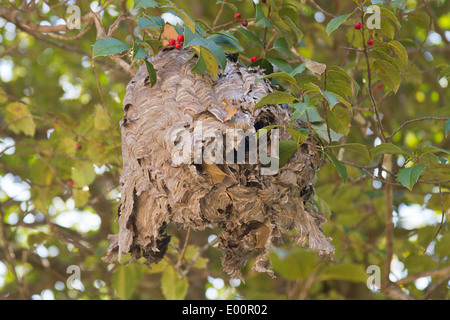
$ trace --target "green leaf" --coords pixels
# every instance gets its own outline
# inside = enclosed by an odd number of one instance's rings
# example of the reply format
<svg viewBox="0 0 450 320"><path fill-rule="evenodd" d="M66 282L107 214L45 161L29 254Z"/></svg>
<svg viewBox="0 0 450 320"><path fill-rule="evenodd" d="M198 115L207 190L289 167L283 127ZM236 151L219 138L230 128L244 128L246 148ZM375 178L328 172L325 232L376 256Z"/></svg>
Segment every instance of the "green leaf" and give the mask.
<svg viewBox="0 0 450 320"><path fill-rule="evenodd" d="M144 58L144 63L145 61L147 71L149 75L151 83L151 87L152 87L156 84L157 80L157 75L155 70L153 66L148 60Z"/></svg>
<svg viewBox="0 0 450 320"><path fill-rule="evenodd" d="M399 71L390 63L386 61L382 60L376 60L374 61L375 71L376 69L378 75L381 80L387 87L391 89L396 93L398 90L400 86L401 82L401 77Z"/></svg>
<svg viewBox="0 0 450 320"><path fill-rule="evenodd" d="M310 84L307 84L303 87L309 92L317 92L321 95L327 100L330 107L331 108L333 108L339 101L337 97L333 93L320 89L320 87L312 83L308 83Z"/></svg>
<svg viewBox="0 0 450 320"><path fill-rule="evenodd" d="M346 167L335 157L331 154L324 150L320 150L331 160L332 163L338 171L342 178L345 184L346 180L347 182L348 175Z"/></svg>
<svg viewBox="0 0 450 320"><path fill-rule="evenodd" d="M223 3L228 6L235 12L239 11L238 10L238 7L237 9L236 5L233 4L228 2L219 0L219 1L216 2L216 4L223 4Z"/></svg>
<svg viewBox="0 0 450 320"><path fill-rule="evenodd" d="M261 80L264 79L271 78L282 79L287 81L295 85L297 85L296 80L290 75L284 72L276 72L278 73L273 73L257 79L255 82L256 83Z"/></svg>
<svg viewBox="0 0 450 320"><path fill-rule="evenodd" d="M158 4L156 1L152 0L135 0L134 3L134 8L153 8L158 6Z"/></svg>
<svg viewBox="0 0 450 320"><path fill-rule="evenodd" d="M142 277L142 266L137 263L132 263L128 266L120 265L117 270L112 276L112 286L115 291L117 296L121 299L126 300L131 299L136 289L139 284Z"/></svg>
<svg viewBox="0 0 450 320"><path fill-rule="evenodd" d="M311 126L321 139L326 140L324 141L329 141L328 132L327 126L326 123L322 123L317 125L316 124L312 124ZM333 142L339 141L343 136L342 134L338 133L337 133L332 129L330 127L330 133L332 141Z"/></svg>
<svg viewBox="0 0 450 320"><path fill-rule="evenodd" d="M342 15L333 19L327 24L326 29L327 34L329 35L337 29L338 29L340 25L344 23L348 18L348 17L352 15L352 13L350 13L348 14Z"/></svg>
<svg viewBox="0 0 450 320"><path fill-rule="evenodd" d="M293 71L293 69L291 65L285 60L280 58L268 58L269 61L281 71L284 72L289 73Z"/></svg>
<svg viewBox="0 0 450 320"><path fill-rule="evenodd" d="M118 40L111 37L106 36L105 38L101 38L96 41L93 46L93 57L110 55L120 53L126 50L129 50L130 48L128 45Z"/></svg>
<svg viewBox="0 0 450 320"><path fill-rule="evenodd" d="M290 140L283 140L279 141L279 166L280 168L284 166L292 157L297 151L298 145L296 141Z"/></svg>
<svg viewBox="0 0 450 320"><path fill-rule="evenodd" d="M402 68L406 68L408 65L408 55L405 48L404 47L399 41L393 40L388 43L389 45L394 51L400 60L402 64Z"/></svg>
<svg viewBox="0 0 450 320"><path fill-rule="evenodd" d="M105 110L101 105L97 104L94 108L95 108L94 123L95 130L100 131L108 129L111 125L110 119L109 118Z"/></svg>
<svg viewBox="0 0 450 320"><path fill-rule="evenodd" d="M227 60L226 56L224 52L221 47L215 44L213 40L203 38L197 34L192 37L189 35L191 31L185 30L185 33L190 36L185 38L185 43L184 47L199 46L204 48L210 51L222 69L224 70L226 66ZM206 56L204 56L205 62L208 67L208 62Z"/></svg>
<svg viewBox="0 0 450 320"><path fill-rule="evenodd" d="M448 119L445 124L444 127L445 132L445 136L447 136L450 132L450 119Z"/></svg>
<svg viewBox="0 0 450 320"><path fill-rule="evenodd" d="M267 74L272 74L273 72L273 66L270 61L265 58L261 58L257 60L249 65L251 67L260 67L261 70L264 70L264 73Z"/></svg>
<svg viewBox="0 0 450 320"><path fill-rule="evenodd" d="M201 47L200 49L201 55L203 59L205 62L206 69L211 76L214 81L217 78L219 70L218 65L218 63L214 55L210 51L205 48Z"/></svg>
<svg viewBox="0 0 450 320"><path fill-rule="evenodd" d="M301 143L309 138L308 133L304 132L302 132L299 130L295 128L289 128L287 129L290 134L292 139L297 143L297 146Z"/></svg>
<svg viewBox="0 0 450 320"><path fill-rule="evenodd" d="M289 46L285 38L283 37L276 39L273 45L273 48L279 52L291 58L292 58L292 55L290 51L289 50Z"/></svg>
<svg viewBox="0 0 450 320"><path fill-rule="evenodd" d="M243 52L244 48L240 45L239 40L233 35L229 33L225 32L214 32L208 39L212 40L213 41L222 48L223 51L233 53L239 52Z"/></svg>
<svg viewBox="0 0 450 320"><path fill-rule="evenodd" d="M190 31L195 34L196 30L195 22L184 10L180 9L177 8L175 4L174 4L170 1L166 0L166 2L169 4L162 7L170 7L174 12L177 15L184 21L186 27L189 28Z"/></svg>
<svg viewBox="0 0 450 320"><path fill-rule="evenodd" d="M370 161L371 157L366 145L361 144L357 143L346 143L348 144L336 145L330 145L326 147L331 148L342 148L346 150L351 151L362 156L364 160Z"/></svg>
<svg viewBox="0 0 450 320"><path fill-rule="evenodd" d="M8 123L8 128L12 131L17 134L21 132L28 136L33 137L35 133L36 127L34 120L31 116L28 106L18 102L14 102L7 105L5 109L5 113L4 118L5 122Z"/></svg>
<svg viewBox="0 0 450 320"><path fill-rule="evenodd" d="M383 15L392 21L397 27L398 29L400 26L400 24L397 18L393 12L388 9L384 7L380 7L380 11L382 15Z"/></svg>
<svg viewBox="0 0 450 320"><path fill-rule="evenodd" d="M288 93L279 91L275 91L277 92L270 93L262 98L255 104L254 109L255 110L259 108L260 107L267 105L273 105L286 103L290 103L298 99L292 95Z"/></svg>
<svg viewBox="0 0 450 320"><path fill-rule="evenodd" d="M399 170L398 174L397 175L397 179L400 183L411 191L412 191L413 186L415 185L419 178L422 172L425 167L422 165L417 165L412 167Z"/></svg>
<svg viewBox="0 0 450 320"><path fill-rule="evenodd" d="M328 119L328 123L330 127L331 128L338 133L340 133L344 135L348 134L350 129L349 125L350 121L350 117L346 109L342 107L334 107L336 108L327 110Z"/></svg>
<svg viewBox="0 0 450 320"><path fill-rule="evenodd" d="M96 176L96 174L92 163L90 162L83 161L79 161L74 163L74 165L72 169L71 177L75 184L75 185L80 186L87 186L91 184L94 180Z"/></svg>
<svg viewBox="0 0 450 320"><path fill-rule="evenodd" d="M143 49L135 42L134 41L133 47L133 51L132 60L134 60L147 57L149 55L147 51Z"/></svg>
<svg viewBox="0 0 450 320"><path fill-rule="evenodd" d="M295 46L297 46L301 41L303 37L303 33L299 28L293 21L291 18L286 15L281 17L284 22L288 25L292 32L290 33L294 35L295 39Z"/></svg>
<svg viewBox="0 0 450 320"><path fill-rule="evenodd" d="M258 4L255 4L256 15L255 24L257 25L261 25L268 28L273 28L272 24L270 22L265 15L261 7L258 2Z"/></svg>
<svg viewBox="0 0 450 320"><path fill-rule="evenodd" d="M397 146L392 144L393 143L380 143L382 144L378 145L370 150L371 155L372 159L382 154L405 154L410 155L408 152Z"/></svg>
<svg viewBox="0 0 450 320"><path fill-rule="evenodd" d="M193 72L195 72L201 75L202 75L205 73L206 69L206 64L204 59L203 58L202 51L200 48L200 54L195 65L191 70Z"/></svg>
<svg viewBox="0 0 450 320"><path fill-rule="evenodd" d="M138 20L138 26L143 29L160 29L164 27L164 24L161 26L158 20L153 21L152 19L145 17L140 17ZM156 18L160 18L158 17L153 17ZM163 21L164 23L164 20Z"/></svg>
<svg viewBox="0 0 450 320"><path fill-rule="evenodd" d="M302 72L307 69L306 68L304 63L301 64L295 68L290 73L291 76L294 77L298 74L302 73Z"/></svg>
<svg viewBox="0 0 450 320"><path fill-rule="evenodd" d="M186 277L180 279L176 271L173 267L168 267L163 271L161 279L161 287L164 297L168 300L183 300L186 296L189 285L188 281Z"/></svg>
<svg viewBox="0 0 450 320"><path fill-rule="evenodd" d="M304 278L311 274L312 271L318 262L318 258L316 254L310 251L309 251L296 247L290 250L285 250L277 248L273 249L270 253L269 256L272 266L274 270L285 278L291 280L296 280Z"/></svg>
<svg viewBox="0 0 450 320"><path fill-rule="evenodd" d="M349 264L338 264L336 265L332 265L322 272L320 276L321 280L341 280L355 282L366 283L368 276L367 274L361 265Z"/></svg>
<svg viewBox="0 0 450 320"><path fill-rule="evenodd" d="M263 44L260 39L260 38L250 31L246 29L242 28L237 28L236 30L248 40L252 42L262 49L264 48Z"/></svg>

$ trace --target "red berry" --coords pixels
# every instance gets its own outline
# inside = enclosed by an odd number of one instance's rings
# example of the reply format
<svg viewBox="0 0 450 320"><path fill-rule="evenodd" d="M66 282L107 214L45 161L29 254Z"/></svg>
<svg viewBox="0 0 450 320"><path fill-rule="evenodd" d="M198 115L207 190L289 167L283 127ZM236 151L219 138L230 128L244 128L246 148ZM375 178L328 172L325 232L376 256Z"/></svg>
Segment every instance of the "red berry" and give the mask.
<svg viewBox="0 0 450 320"><path fill-rule="evenodd" d="M244 20L241 22L242 26L246 27L248 24L247 20Z"/></svg>
<svg viewBox="0 0 450 320"><path fill-rule="evenodd" d="M378 87L378 90L382 90L383 89L383 85L381 83Z"/></svg>
<svg viewBox="0 0 450 320"><path fill-rule="evenodd" d="M241 19L242 15L240 13L236 13L235 15L235 19Z"/></svg>
<svg viewBox="0 0 450 320"><path fill-rule="evenodd" d="M176 42L175 39L169 39L168 43L170 44L168 45L174 46Z"/></svg>
<svg viewBox="0 0 450 320"><path fill-rule="evenodd" d="M357 30L361 29L362 25L360 22L358 22L354 24L354 29Z"/></svg>
<svg viewBox="0 0 450 320"><path fill-rule="evenodd" d="M262 3L266 3L266 0L261 0Z"/></svg>
<svg viewBox="0 0 450 320"><path fill-rule="evenodd" d="M74 186L74 181L72 180L70 180L69 183L70 186Z"/></svg>
<svg viewBox="0 0 450 320"><path fill-rule="evenodd" d="M258 57L254 56L251 58L251 62L254 62L259 59Z"/></svg>
<svg viewBox="0 0 450 320"><path fill-rule="evenodd" d="M178 35L177 40L179 42L183 42L184 40L184 35Z"/></svg>
<svg viewBox="0 0 450 320"><path fill-rule="evenodd" d="M181 43L177 42L175 45L176 50L177 49L181 49L182 46Z"/></svg>
<svg viewBox="0 0 450 320"><path fill-rule="evenodd" d="M77 150L81 150L82 148L81 144L77 144L76 147Z"/></svg>
<svg viewBox="0 0 450 320"><path fill-rule="evenodd" d="M368 45L373 45L374 41L373 39L369 39L367 42Z"/></svg>

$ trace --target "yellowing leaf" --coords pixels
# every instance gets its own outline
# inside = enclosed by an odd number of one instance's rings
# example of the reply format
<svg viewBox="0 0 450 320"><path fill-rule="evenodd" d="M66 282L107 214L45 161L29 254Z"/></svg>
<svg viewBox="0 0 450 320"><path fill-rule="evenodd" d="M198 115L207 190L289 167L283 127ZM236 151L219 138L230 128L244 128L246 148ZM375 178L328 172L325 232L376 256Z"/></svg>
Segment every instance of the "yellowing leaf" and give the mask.
<svg viewBox="0 0 450 320"><path fill-rule="evenodd" d="M223 180L227 175L227 174L222 171L217 165L213 164L209 164L203 163L202 166L204 170L210 174L214 184L216 184L222 182Z"/></svg>
<svg viewBox="0 0 450 320"><path fill-rule="evenodd" d="M326 69L326 65L321 63L316 62L305 58L305 67L314 73L320 75L324 73Z"/></svg>
<svg viewBox="0 0 450 320"><path fill-rule="evenodd" d="M186 295L189 284L186 276L180 279L176 271L173 267L167 267L163 272L161 280L161 287L164 297L169 300L182 300Z"/></svg>
<svg viewBox="0 0 450 320"><path fill-rule="evenodd" d="M5 109L5 122L9 123L8 128L17 134L22 132L26 135L33 137L35 133L36 125L27 106L18 102L14 102L7 105Z"/></svg>
<svg viewBox="0 0 450 320"><path fill-rule="evenodd" d="M110 122L107 114L103 107L100 105L96 105L95 107L94 126L97 131L105 130L110 126Z"/></svg>
<svg viewBox="0 0 450 320"><path fill-rule="evenodd" d="M226 104L225 109L226 113L227 111L227 117L226 115L225 121L231 120L231 119L237 112L238 109L239 108L230 106L230 105L226 99L225 99L222 101Z"/></svg>

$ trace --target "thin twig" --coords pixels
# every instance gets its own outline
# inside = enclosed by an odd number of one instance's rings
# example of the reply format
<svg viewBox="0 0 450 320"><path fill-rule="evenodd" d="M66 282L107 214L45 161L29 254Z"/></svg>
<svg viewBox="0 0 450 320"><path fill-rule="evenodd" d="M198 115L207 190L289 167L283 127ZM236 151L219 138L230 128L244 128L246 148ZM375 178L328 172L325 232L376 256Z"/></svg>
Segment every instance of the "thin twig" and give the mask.
<svg viewBox="0 0 450 320"><path fill-rule="evenodd" d="M386 142L386 138L384 132L384 130L379 113L376 101L373 94L372 87L372 77L368 52L369 50L367 47L364 33L365 29L364 25L364 12L361 7L361 22L362 26L361 31L362 37L362 41L364 48L364 53L367 67L368 79L368 91L370 98L372 106L373 112L375 113L377 121L377 124L379 128L380 132L380 137L382 141L382 142Z"/></svg>
<svg viewBox="0 0 450 320"><path fill-rule="evenodd" d="M443 226L444 223L445 213L443 198L441 184L439 184L439 188L440 200L442 212L441 217L441 221L438 229L433 237L429 242L425 248L423 252L425 254L430 244L434 241L441 230Z"/></svg>
<svg viewBox="0 0 450 320"><path fill-rule="evenodd" d="M215 27L217 24L221 16L225 6L227 0L223 0L222 4L221 5L220 9L213 23L213 27Z"/></svg>
<svg viewBox="0 0 450 320"><path fill-rule="evenodd" d="M189 239L191 230L191 228L188 228L186 236L184 245L180 255L178 261L176 265L176 269L179 269L180 267L185 254Z"/></svg>
<svg viewBox="0 0 450 320"><path fill-rule="evenodd" d="M441 120L445 121L450 119L449 117L421 117L423 118L419 118L406 121L398 128L388 137L387 136L386 141L390 141L395 135L398 132L408 124L420 121L429 120Z"/></svg>

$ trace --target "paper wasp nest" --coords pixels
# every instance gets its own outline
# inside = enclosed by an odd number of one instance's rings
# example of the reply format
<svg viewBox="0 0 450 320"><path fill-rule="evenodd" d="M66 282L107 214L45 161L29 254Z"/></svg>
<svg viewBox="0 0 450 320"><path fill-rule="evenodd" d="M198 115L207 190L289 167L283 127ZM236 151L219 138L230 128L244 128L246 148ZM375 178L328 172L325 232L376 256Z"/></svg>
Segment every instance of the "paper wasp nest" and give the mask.
<svg viewBox="0 0 450 320"><path fill-rule="evenodd" d="M294 243L310 249L321 255L330 256L335 252L329 238L325 237L319 226L327 219L307 200L313 192L312 181L318 166L318 160L308 145L304 145L289 161L274 174L264 174L265 167L259 163L249 163L249 152L245 153L246 163L241 164L224 159L231 153L224 144L221 150L214 142L226 141L227 132L250 132L271 125L287 125L292 111L282 105L266 106L253 111L255 103L274 90L267 80L255 81L264 75L258 68L248 68L229 60L226 68L215 81L207 74L203 76L190 71L196 63L195 57L186 62L193 52L188 50L163 50L150 60L154 66L159 80L152 88L145 65L141 66L137 74L128 84L123 104L124 117L121 122L123 165L120 184L122 193L118 222L120 230L118 235L111 236L112 243L104 260L111 263L122 254L130 253L135 258L145 257L149 266L163 258L171 238L164 232L168 223L178 223L185 227L199 230L209 227L221 227L218 247L222 254L223 269L232 277L241 277L241 269L249 259L257 255L253 269L272 274L267 256L271 246L281 241L281 234L295 228ZM196 162L200 145L200 151L215 145L213 155L216 161L211 164ZM282 126L278 128L280 141L291 139L288 131ZM266 139L268 146L266 154L270 155L273 136L268 133ZM254 136L246 136L243 145L249 147ZM180 146L189 146L189 142L193 151L181 153ZM238 147L236 143L231 151L236 155ZM198 138L199 133L207 137Z"/></svg>

